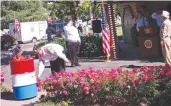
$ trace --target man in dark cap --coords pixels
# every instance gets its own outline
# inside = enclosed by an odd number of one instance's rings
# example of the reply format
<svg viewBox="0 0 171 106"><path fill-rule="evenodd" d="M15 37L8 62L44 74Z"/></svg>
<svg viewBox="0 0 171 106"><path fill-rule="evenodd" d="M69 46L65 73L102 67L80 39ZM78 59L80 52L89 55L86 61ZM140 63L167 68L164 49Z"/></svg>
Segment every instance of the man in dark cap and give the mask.
<svg viewBox="0 0 171 106"><path fill-rule="evenodd" d="M56 32L55 28L53 28L51 23L48 23L48 29L47 27L46 31L48 42L50 42L54 39L52 39L52 34L55 34L55 36L57 32Z"/></svg>

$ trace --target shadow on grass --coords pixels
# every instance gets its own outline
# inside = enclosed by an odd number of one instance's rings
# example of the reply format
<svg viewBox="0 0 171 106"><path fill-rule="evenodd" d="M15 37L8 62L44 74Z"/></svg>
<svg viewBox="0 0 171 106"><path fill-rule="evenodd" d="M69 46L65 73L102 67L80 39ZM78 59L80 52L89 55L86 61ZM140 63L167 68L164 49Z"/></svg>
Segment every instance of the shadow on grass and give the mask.
<svg viewBox="0 0 171 106"><path fill-rule="evenodd" d="M78 67L80 66L73 66L75 67L71 66L65 66L68 67L73 68ZM45 68L52 68L49 66L45 66Z"/></svg>
<svg viewBox="0 0 171 106"><path fill-rule="evenodd" d="M118 60L129 61L136 61L136 60L144 63L148 63L151 62L149 63L158 62L164 62L164 59L161 57L148 58L142 57L121 57L123 58L119 58Z"/></svg>
<svg viewBox="0 0 171 106"><path fill-rule="evenodd" d="M11 92L1 92L1 99L6 100L14 100L13 93Z"/></svg>
<svg viewBox="0 0 171 106"><path fill-rule="evenodd" d="M30 98L26 99L20 99L22 100L16 99L14 99L14 95L13 92L1 92L1 99L4 100L17 101L22 101L29 100L35 98L35 97Z"/></svg>
<svg viewBox="0 0 171 106"><path fill-rule="evenodd" d="M141 68L142 66L129 65L120 66L123 68L132 68L130 69L135 68Z"/></svg>

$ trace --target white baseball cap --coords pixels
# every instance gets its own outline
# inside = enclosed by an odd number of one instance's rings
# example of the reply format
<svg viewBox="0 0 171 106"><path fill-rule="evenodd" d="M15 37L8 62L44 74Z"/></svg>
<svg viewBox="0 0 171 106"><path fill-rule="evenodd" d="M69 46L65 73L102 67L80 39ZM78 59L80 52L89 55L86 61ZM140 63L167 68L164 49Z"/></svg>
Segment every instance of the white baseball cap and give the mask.
<svg viewBox="0 0 171 106"><path fill-rule="evenodd" d="M162 11L161 17L162 16L168 19L170 14L168 11Z"/></svg>

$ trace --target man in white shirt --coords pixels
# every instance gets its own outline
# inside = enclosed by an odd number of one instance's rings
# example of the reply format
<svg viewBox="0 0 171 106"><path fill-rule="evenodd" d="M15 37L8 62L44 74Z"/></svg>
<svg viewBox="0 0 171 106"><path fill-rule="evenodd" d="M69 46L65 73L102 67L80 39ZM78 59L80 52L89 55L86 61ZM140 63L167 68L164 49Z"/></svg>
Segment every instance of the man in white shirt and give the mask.
<svg viewBox="0 0 171 106"><path fill-rule="evenodd" d="M76 66L80 66L80 64L78 62L78 58L81 42L81 40L79 35L78 30L74 25L73 27L73 23L71 18L70 18L66 21L68 21L68 24L64 27L64 31L65 33L63 37L67 42L67 44L70 56L71 64L72 67Z"/></svg>
<svg viewBox="0 0 171 106"><path fill-rule="evenodd" d="M65 62L69 62L69 60L67 59L65 54L63 53L64 49L61 45L57 44L49 43L51 44L47 44L37 49L38 56L39 60L38 71L36 72L36 76L39 78L43 72L45 67L45 61L50 61L50 63L52 74L55 72L60 72L65 71Z"/></svg>

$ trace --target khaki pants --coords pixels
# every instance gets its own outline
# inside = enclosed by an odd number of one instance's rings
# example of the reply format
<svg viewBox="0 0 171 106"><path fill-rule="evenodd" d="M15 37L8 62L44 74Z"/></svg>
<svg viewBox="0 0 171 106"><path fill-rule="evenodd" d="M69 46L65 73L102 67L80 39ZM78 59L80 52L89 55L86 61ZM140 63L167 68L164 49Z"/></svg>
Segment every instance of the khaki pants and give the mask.
<svg viewBox="0 0 171 106"><path fill-rule="evenodd" d="M171 65L171 39L168 37L164 39L164 45L162 45L162 52L164 57L167 64Z"/></svg>

